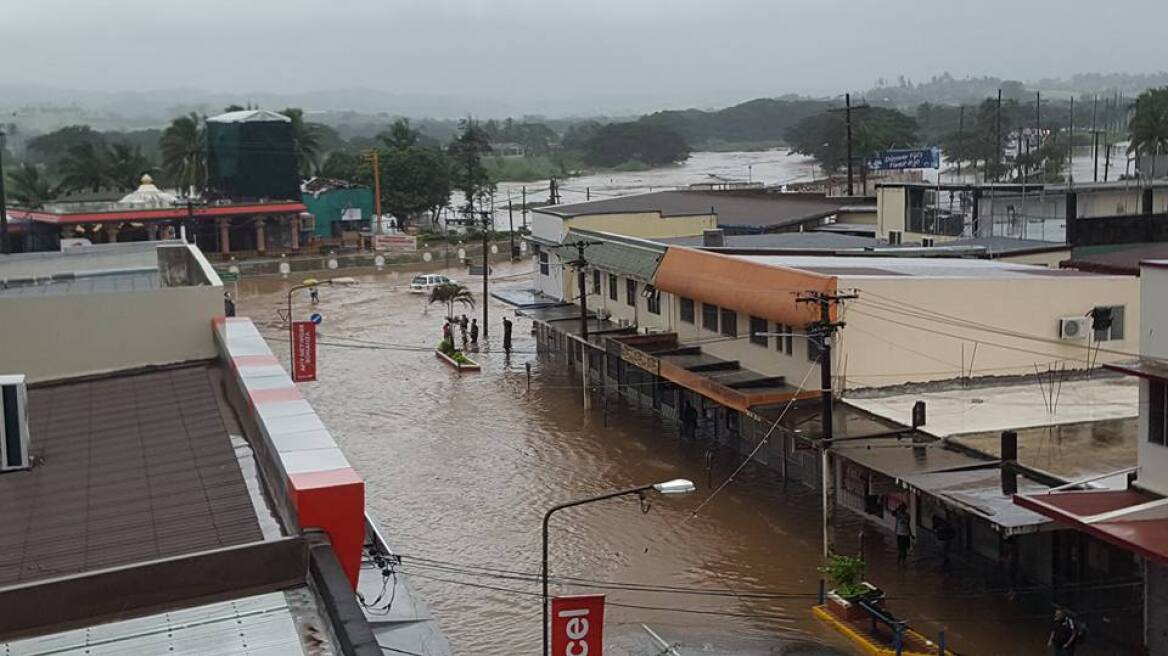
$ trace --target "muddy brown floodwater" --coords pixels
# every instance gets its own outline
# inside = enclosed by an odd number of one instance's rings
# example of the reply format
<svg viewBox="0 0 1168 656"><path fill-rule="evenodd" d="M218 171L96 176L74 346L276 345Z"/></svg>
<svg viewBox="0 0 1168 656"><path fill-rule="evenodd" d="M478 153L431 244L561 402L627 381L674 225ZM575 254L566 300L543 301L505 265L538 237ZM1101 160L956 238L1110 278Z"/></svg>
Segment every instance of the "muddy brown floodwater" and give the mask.
<svg viewBox="0 0 1168 656"><path fill-rule="evenodd" d="M355 288L321 288L318 382L300 386L367 483L367 500L405 560L402 569L427 601L458 655L503 656L538 653L540 640L539 573L541 517L548 506L582 495L677 477L694 479L699 491L681 497L653 499L646 514L635 499L621 499L565 510L552 521L551 573L575 579L556 586L556 593L607 593L610 654L657 654L644 639L641 622L682 647L682 653L767 654L857 653L812 616L821 550L818 494L799 485L784 486L775 475L748 467L695 516L692 511L708 496L705 445L680 440L673 426L613 401L606 420L600 403L589 413L582 409L580 388L562 363L537 357L528 320L515 318L513 353L502 353L500 319L514 311L491 299L490 338L473 357L483 364L482 373L458 375L434 358L443 312L405 289L412 274L366 273ZM869 559L869 578L887 591L897 612L928 633L946 627L950 646L964 654L1044 654L1046 619L985 590L985 577L936 574L936 563L923 556L903 570L893 566L889 539ZM288 345L275 311L285 303L288 280L254 278L241 283L240 314L252 317L286 364ZM859 522L840 511L836 544L854 544ZM531 265L499 266L499 286L521 284ZM717 457L713 477L716 486L742 459L725 451ZM450 271L477 292L481 284L461 271ZM309 311L307 295L295 299L297 317ZM532 364L529 390L524 364Z"/></svg>

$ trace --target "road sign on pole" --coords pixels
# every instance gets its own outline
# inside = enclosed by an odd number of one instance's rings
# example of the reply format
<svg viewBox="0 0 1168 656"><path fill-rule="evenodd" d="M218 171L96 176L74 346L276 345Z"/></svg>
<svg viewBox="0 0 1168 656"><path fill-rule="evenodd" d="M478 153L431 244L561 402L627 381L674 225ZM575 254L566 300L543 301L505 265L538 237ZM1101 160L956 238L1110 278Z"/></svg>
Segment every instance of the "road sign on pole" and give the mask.
<svg viewBox="0 0 1168 656"><path fill-rule="evenodd" d="M294 382L311 382L316 380L316 324L310 321L293 321L292 326L292 348L293 360L292 365Z"/></svg>

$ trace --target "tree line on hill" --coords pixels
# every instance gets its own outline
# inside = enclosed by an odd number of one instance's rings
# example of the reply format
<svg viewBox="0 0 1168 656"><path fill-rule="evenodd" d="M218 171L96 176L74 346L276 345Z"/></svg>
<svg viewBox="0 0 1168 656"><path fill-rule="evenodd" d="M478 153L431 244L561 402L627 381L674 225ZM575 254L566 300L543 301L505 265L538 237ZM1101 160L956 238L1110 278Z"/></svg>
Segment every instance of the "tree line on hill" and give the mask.
<svg viewBox="0 0 1168 656"><path fill-rule="evenodd" d="M840 101L787 97L754 100L716 111L692 110L655 112L631 121L609 122L590 120L551 124L528 118L480 121L466 119L451 127L442 122L397 120L372 137L343 135L337 129L308 120L298 107L281 111L292 120L293 142L302 177L316 175L372 184L369 151L379 152L383 209L404 220L447 206L453 191L461 191L477 203L487 197L502 175L497 144L518 144L522 161L544 161L547 176L567 176L582 167L606 168L659 166L686 160L693 148L746 143L785 144L795 151L815 158L826 172L837 172L846 166L845 124ZM1107 142L1130 138L1132 153L1168 153L1168 87L1144 91L1134 102L1116 93L1097 102L1075 102L1074 132L1069 130L1071 98L1038 99L1021 85L992 79L958 81L942 78L920 86L904 81L894 88L917 89L927 86L933 96L972 88L988 91L979 102L959 104L924 102L907 109L870 97L871 106L853 111L853 158L862 162L877 150L938 145L950 161L969 167L987 180L1059 180L1067 165L1068 139L1090 141L1089 128L1093 124ZM200 190L206 185L206 118L194 113L175 118L164 129L98 132L86 126L70 126L28 139L20 161L6 171L11 201L33 208L63 196L103 192L128 192L136 187L143 172L152 174L162 186ZM1003 99L1000 106L990 82L999 83ZM1013 158L998 155L1013 148Z"/></svg>
<svg viewBox="0 0 1168 656"><path fill-rule="evenodd" d="M279 112L291 119L293 144L301 177L321 176L368 184L373 183L369 154L376 150L380 160L382 203L385 211L407 222L421 213L447 206L452 191L461 191L477 201L506 173L498 168L503 159L493 150L497 144L516 144L524 160L537 159L544 163L547 177L570 175L579 167L658 166L684 160L691 151L686 141L672 131L640 122L613 123L585 122L572 125L561 135L543 123L510 119L481 121L465 119L443 140L417 129L406 119L399 119L372 138L342 138L335 128L306 120L301 108L287 108ZM32 208L63 198L107 197L134 190L147 172L162 186L187 191L205 189L207 178L206 116L192 113L174 118L166 128L123 132L100 132L84 125L69 126L29 139L19 160L7 172L11 202ZM233 104L224 111L245 109Z"/></svg>

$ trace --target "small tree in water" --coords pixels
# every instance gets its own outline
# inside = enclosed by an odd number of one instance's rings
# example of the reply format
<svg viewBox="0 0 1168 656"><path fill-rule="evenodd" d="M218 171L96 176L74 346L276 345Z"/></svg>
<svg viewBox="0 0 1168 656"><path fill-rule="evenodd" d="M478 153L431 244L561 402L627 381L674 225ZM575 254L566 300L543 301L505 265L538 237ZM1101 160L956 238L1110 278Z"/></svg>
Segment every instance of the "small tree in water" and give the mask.
<svg viewBox="0 0 1168 656"><path fill-rule="evenodd" d="M449 318L454 316L454 305L457 303L472 309L476 306L472 292L465 286L458 283L449 282L438 285L432 289L429 300L429 304L441 303L445 305L447 310L446 316Z"/></svg>

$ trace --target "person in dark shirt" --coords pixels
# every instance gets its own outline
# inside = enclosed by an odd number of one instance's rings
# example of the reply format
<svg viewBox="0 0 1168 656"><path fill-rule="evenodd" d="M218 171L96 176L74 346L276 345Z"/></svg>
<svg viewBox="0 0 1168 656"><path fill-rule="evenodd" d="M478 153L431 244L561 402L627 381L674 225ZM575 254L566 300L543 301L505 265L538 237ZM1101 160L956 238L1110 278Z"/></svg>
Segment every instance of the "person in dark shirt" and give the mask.
<svg viewBox="0 0 1168 656"><path fill-rule="evenodd" d="M236 317L236 304L229 292L224 292L224 301L225 317Z"/></svg>
<svg viewBox="0 0 1168 656"><path fill-rule="evenodd" d="M1074 656L1075 650L1075 643L1078 636L1078 628L1075 622L1061 607L1055 611L1048 643L1056 656Z"/></svg>
<svg viewBox="0 0 1168 656"><path fill-rule="evenodd" d="M503 327L503 349L508 352L512 349L512 322L505 316L502 321Z"/></svg>
<svg viewBox="0 0 1168 656"><path fill-rule="evenodd" d="M470 343L477 345L478 341L479 331L479 327L477 323L477 318L472 320L470 327Z"/></svg>

